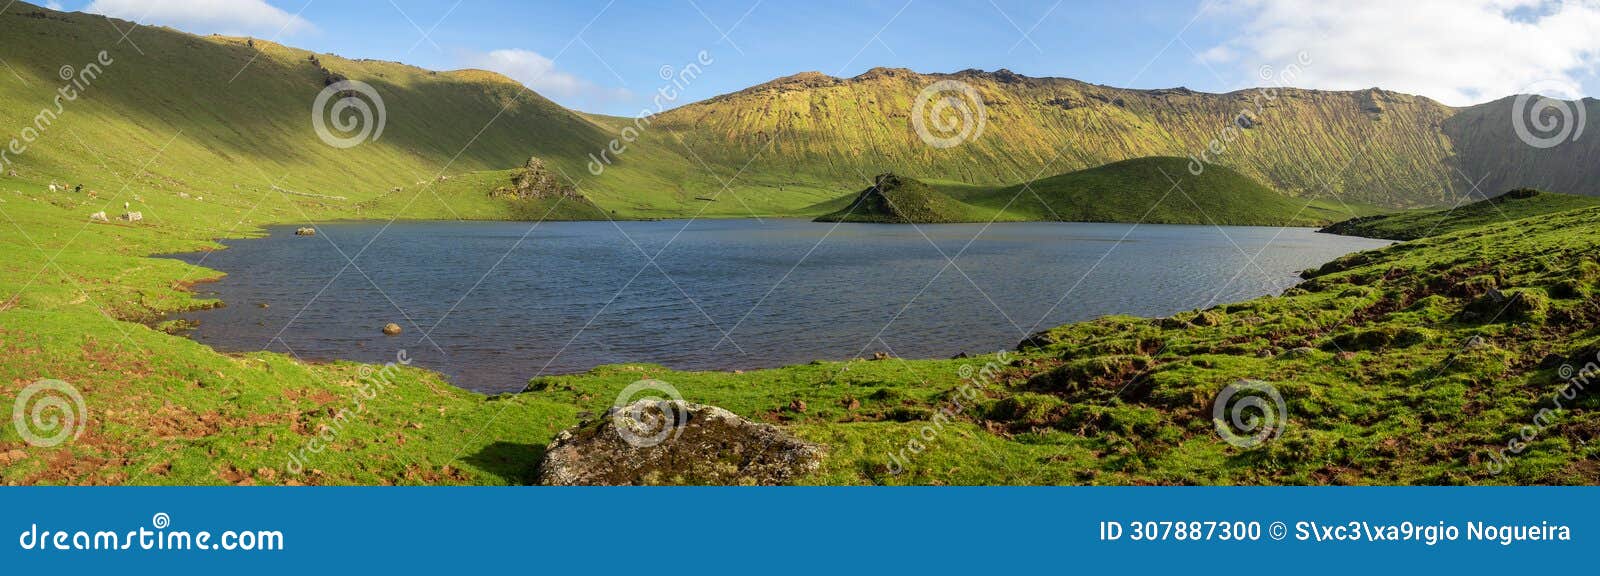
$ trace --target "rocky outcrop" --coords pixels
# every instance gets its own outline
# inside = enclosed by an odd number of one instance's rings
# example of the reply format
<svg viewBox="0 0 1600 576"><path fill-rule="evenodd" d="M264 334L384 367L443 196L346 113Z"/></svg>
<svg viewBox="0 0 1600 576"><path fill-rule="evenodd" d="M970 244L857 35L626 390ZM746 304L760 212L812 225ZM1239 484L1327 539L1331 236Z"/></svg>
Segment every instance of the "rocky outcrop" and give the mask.
<svg viewBox="0 0 1600 576"><path fill-rule="evenodd" d="M538 475L540 485L778 485L790 483L818 469L825 452L821 446L805 442L772 425L751 422L721 408L673 400L647 399L613 410L606 416L562 432L548 447Z"/></svg>
<svg viewBox="0 0 1600 576"><path fill-rule="evenodd" d="M514 173L512 179L512 186L497 188L489 193L493 197L511 199L546 199L563 198L576 199L582 197L574 188L562 182L561 178L546 167L543 161L537 157L530 157L526 164Z"/></svg>

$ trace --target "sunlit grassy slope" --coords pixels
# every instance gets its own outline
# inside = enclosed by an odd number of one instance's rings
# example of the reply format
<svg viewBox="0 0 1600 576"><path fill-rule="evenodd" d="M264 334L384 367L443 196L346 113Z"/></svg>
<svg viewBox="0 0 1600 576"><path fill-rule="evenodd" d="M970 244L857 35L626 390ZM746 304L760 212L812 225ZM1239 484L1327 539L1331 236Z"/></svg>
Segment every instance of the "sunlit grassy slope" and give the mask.
<svg viewBox="0 0 1600 576"><path fill-rule="evenodd" d="M1287 88L1211 94L1182 89L1129 90L1058 78L1032 78L1004 71L925 74L903 69L877 68L853 78L836 78L811 71L663 113L654 126L670 130L712 164L748 165L749 184L772 187L847 181L852 189L881 171L983 185L1009 185L1128 159L1156 156L1201 157L1294 196L1394 207L1445 205L1472 190L1474 182L1491 191L1527 186L1568 193L1591 194L1597 138L1581 138L1548 148L1529 146L1512 131L1513 98L1455 109L1422 97L1382 90L1324 91ZM947 79L971 86L984 103L982 130L962 144L946 148L927 146L913 127L912 117L919 92ZM1600 101L1585 100L1589 118L1600 118Z"/></svg>
<svg viewBox="0 0 1600 576"><path fill-rule="evenodd" d="M373 370L348 363L304 363L279 353L225 354L153 328L162 311L207 305L182 288L216 273L175 261L142 257L146 251L187 248L165 223L87 225L79 216L98 200L54 200L29 184L0 178L0 211L16 234L4 236L1 290L14 296L0 306L0 397L10 398L38 378L70 381L85 397L87 425L82 438L55 448L29 447L10 426L0 427L0 482L169 484L518 483L530 481L545 442L585 411L597 415L622 386L646 376L672 382L690 400L723 406L750 418L778 422L832 449L814 483L1595 483L1594 448L1574 442L1600 429L1593 395L1582 395L1497 475L1487 462L1560 391L1559 364L1592 358L1599 347L1600 211L1583 209L1467 229L1340 259L1289 293L1156 320L1114 317L1052 329L1009 359L977 400L966 404L901 474L891 474L891 460L953 397L965 365L979 366L988 359L830 362L742 373L686 373L649 365L626 365L541 380L527 393L489 399L454 388L430 373L405 368L383 382L373 399L360 395ZM1289 426L1282 437L1250 451L1229 446L1213 432L1209 403L1221 387L1241 379L1270 382L1287 400ZM285 469L293 456L337 423L335 437L296 474ZM789 408L797 398L810 407L802 413Z"/></svg>
<svg viewBox="0 0 1600 576"><path fill-rule="evenodd" d="M576 403L595 412L640 373L672 382L693 400L727 407L743 415L785 423L834 449L814 483L963 484L1593 484L1600 481L1600 446L1589 440L1600 428L1600 397L1578 388L1564 390L1570 375L1600 354L1600 262L1600 208L1585 208L1514 221L1502 221L1345 257L1306 274L1309 280L1283 294L1155 319L1115 316L1046 330L998 363L993 380L962 380L995 358L992 354L967 359L829 362L742 374L677 372L656 367L609 368L582 375L543 378L534 383L533 398ZM1225 386L1245 381L1271 385L1284 400L1282 435L1252 448L1230 446L1214 430L1213 403ZM1523 440L1524 426L1540 425L1532 440ZM963 386L978 388L975 400Z"/></svg>
<svg viewBox="0 0 1600 576"><path fill-rule="evenodd" d="M120 40L130 24L14 3L0 18L0 128L13 137L52 101L62 64L81 68L103 48L115 61L15 159L17 174L0 179L0 407L38 379L63 379L83 395L82 436L54 447L30 446L12 425L0 426L0 484L500 484L530 482L544 447L558 431L603 410L621 387L646 376L671 381L689 400L721 405L752 419L776 422L831 448L823 470L805 482L902 484L1187 483L1595 483L1597 417L1592 393L1547 419L1539 413L1560 390L1559 364L1593 358L1600 341L1597 290L1600 209L1581 209L1461 230L1339 260L1290 293L1157 320L1115 317L1051 329L1003 365L996 380L947 421L933 419L961 385L962 367L985 359L827 362L743 373L684 373L647 365L618 365L534 382L530 393L488 398L455 388L433 373L405 368L373 381L374 366L301 361L278 353L224 354L160 329L164 313L215 305L187 288L221 273L152 254L220 248L212 239L257 234L264 223L316 224L333 218L509 218L525 211L580 218L584 209L551 203L507 204L489 201L484 187L501 185L532 154L570 176L606 217L803 213L885 169L915 174L949 197L978 207L995 189L1025 181L1059 149L1067 149L1060 171L1157 153L1182 154L1195 137L1226 120L1214 97L1170 91L1143 93L998 75L970 75L993 100L992 126L968 150L947 153L908 147L905 123L861 116L876 102L902 112L923 79L891 75L870 100L821 80L813 92L782 85L752 89L771 106L733 107L731 97L686 110L596 178L584 159L615 134L624 120L567 112L496 75L478 72L435 73L394 64L317 56L330 71L377 86L389 111L381 139L348 149L329 148L311 131L310 106L325 80L306 52L262 42L139 28ZM1329 186L1375 202L1422 203L1440 189L1439 145L1423 128L1452 110L1387 94L1377 120L1350 113L1345 96L1308 92L1274 130L1270 114L1232 156L1243 174L1308 197L1315 189L1288 185L1355 158L1348 178ZM1216 438L1209 403L1221 387L1241 379L1269 381L1283 393L1289 412L1284 436L1253 450L1236 449ZM1497 474L1486 463L1537 416L1550 424ZM888 458L939 421L938 438L894 475ZM759 160L735 179L764 122L782 129ZM1158 120L1189 108L1217 116L1172 128ZM1290 130L1288 120L1326 116L1315 131ZM1366 148L1361 121L1389 123ZM81 192L50 191L49 183L85 186ZM115 220L124 211L142 212L140 223Z"/></svg>
<svg viewBox="0 0 1600 576"><path fill-rule="evenodd" d="M875 174L890 171L928 181L1004 187L1124 160L1156 156L1201 156L1290 196L1391 207L1446 205L1471 188L1466 179L1489 175L1491 189L1528 186L1585 194L1592 138L1544 150L1525 145L1510 132L1509 100L1456 110L1424 98L1377 90L1334 92L1289 89L1212 94L1183 90L1125 90L1054 78L1031 78L1003 71L926 74L879 68L848 80L803 73L659 114L621 154L602 154L635 120L568 111L498 74L480 71L435 72L399 64L310 53L257 39L196 36L83 14L66 14L17 3L0 17L6 32L0 41L9 69L0 86L0 126L26 127L55 94L63 64L81 69L102 49L114 60L15 163L19 178L32 181L155 186L220 198L257 199L272 187L349 199L345 202L293 200L315 217L355 217L356 205L382 196L390 217L449 218L458 216L456 195L477 190L440 191L435 177L510 169L537 155L598 205L620 217L820 215L807 209L859 188ZM345 150L323 144L311 127L311 105L330 74L370 83L382 97L387 114L382 138ZM944 149L929 146L914 130L911 114L919 92L940 79L970 84L983 100L983 129L967 142ZM589 169L599 155L610 159L599 175Z"/></svg>
<svg viewBox="0 0 1600 576"><path fill-rule="evenodd" d="M1521 219L1599 205L1600 198L1546 192L1530 189L1516 189L1491 198L1444 209L1410 211L1399 213L1360 217L1340 222L1323 230L1332 233L1400 240L1408 240L1448 233L1502 221Z"/></svg>
<svg viewBox="0 0 1600 576"><path fill-rule="evenodd" d="M832 181L844 176L859 182L883 170L984 185L1011 184L1137 157L1200 155L1214 138L1225 144L1215 160L1273 187L1297 195L1399 206L1442 202L1458 185L1449 166L1450 148L1436 127L1454 111L1428 99L1381 91L1341 92L1282 90L1269 100L1252 91L1210 95L1186 90L1124 90L1063 79L1022 77L1005 71L922 74L900 69L875 69L855 78L840 79L809 72L680 108L662 116L656 125L675 132L713 163L740 163L753 158L750 171L769 185ZM954 80L973 86L985 103L984 130L968 143L942 149L927 145L914 130L911 118L919 91L939 80ZM1250 129L1237 128L1240 111L1250 111ZM1382 113L1367 112L1371 102L1382 103Z"/></svg>

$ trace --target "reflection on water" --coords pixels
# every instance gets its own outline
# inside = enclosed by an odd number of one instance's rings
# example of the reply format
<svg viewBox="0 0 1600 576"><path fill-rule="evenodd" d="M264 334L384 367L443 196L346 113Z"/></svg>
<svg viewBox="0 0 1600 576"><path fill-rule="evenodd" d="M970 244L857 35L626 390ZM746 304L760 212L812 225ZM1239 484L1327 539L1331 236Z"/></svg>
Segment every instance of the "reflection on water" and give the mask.
<svg viewBox="0 0 1600 576"><path fill-rule="evenodd" d="M487 392L520 390L533 375L579 372L606 363L651 362L684 369L746 369L889 352L904 357L941 357L1009 348L1033 330L1108 314L1159 315L1278 292L1297 282L1297 273L1346 253L1385 245L1383 241L1319 234L1307 229L1073 223L1012 223L984 225L842 225L771 219L634 222L493 223L396 222L380 235L383 223L323 224L315 237L296 237L292 227L273 228L267 238L230 241L228 251L179 256L229 273L225 279L196 289L215 292L228 307L183 315L201 322L193 337L226 351L289 351L304 359L391 360L399 348L466 388ZM380 328L391 321L405 328L400 336L383 336Z"/></svg>

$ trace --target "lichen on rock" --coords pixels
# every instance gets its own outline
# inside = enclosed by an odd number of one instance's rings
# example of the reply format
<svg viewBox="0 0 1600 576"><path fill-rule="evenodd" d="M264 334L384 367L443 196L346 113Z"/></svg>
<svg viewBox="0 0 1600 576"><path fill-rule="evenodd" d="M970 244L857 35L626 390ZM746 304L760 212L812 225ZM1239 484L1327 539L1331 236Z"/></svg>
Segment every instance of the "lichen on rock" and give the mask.
<svg viewBox="0 0 1600 576"><path fill-rule="evenodd" d="M819 469L825 448L799 439L775 426L752 422L721 408L674 400L647 399L613 410L605 417L584 423L562 432L548 447L538 475L540 485L777 485L788 484Z"/></svg>
<svg viewBox="0 0 1600 576"><path fill-rule="evenodd" d="M558 175L552 172L541 159L535 156L530 158L525 165L514 173L511 179L512 186L496 188L489 193L492 197L512 199L528 199L581 198L580 194L572 187L563 183Z"/></svg>

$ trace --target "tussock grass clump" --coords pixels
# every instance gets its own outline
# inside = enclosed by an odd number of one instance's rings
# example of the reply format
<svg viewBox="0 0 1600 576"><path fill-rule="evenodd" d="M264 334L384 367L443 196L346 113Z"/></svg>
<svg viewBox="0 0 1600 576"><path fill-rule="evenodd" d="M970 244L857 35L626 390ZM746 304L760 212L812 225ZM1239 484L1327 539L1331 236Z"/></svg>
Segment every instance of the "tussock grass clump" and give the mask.
<svg viewBox="0 0 1600 576"><path fill-rule="evenodd" d="M1005 398L993 404L985 416L991 420L1031 426L1045 426L1054 423L1059 417L1058 411L1067 404L1057 396L1035 393L1023 392Z"/></svg>

